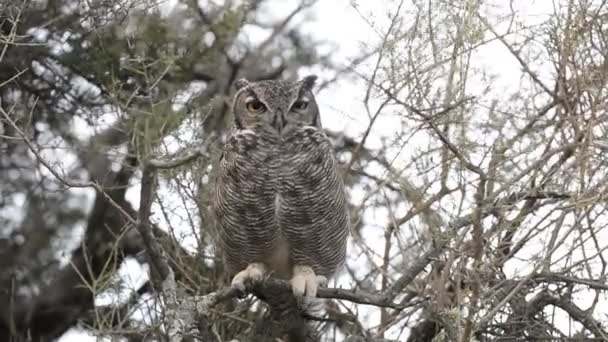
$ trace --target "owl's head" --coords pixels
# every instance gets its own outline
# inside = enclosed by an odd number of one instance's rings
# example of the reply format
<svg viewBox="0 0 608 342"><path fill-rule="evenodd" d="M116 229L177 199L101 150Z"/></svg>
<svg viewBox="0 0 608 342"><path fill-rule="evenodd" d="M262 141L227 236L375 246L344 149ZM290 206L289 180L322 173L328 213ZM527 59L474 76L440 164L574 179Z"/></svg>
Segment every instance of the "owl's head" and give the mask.
<svg viewBox="0 0 608 342"><path fill-rule="evenodd" d="M278 80L268 80L256 82L249 82L243 78L235 82L237 90L234 100L232 110L234 117L234 123L237 129L244 129L267 128L275 131L280 135L294 128L305 126L321 127L318 107L312 93L312 88L317 77L313 75L308 76L297 82L289 82Z"/></svg>

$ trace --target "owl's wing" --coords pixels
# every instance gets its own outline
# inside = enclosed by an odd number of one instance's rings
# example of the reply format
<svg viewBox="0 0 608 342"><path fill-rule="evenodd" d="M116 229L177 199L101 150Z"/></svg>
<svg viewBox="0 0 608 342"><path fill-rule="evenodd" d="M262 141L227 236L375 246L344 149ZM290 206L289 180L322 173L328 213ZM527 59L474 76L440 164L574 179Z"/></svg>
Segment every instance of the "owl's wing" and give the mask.
<svg viewBox="0 0 608 342"><path fill-rule="evenodd" d="M271 171L267 162L268 157L272 152L259 138L256 134L250 131L244 131L234 133L228 140L223 151L216 171L215 196L213 203L213 211L215 220L214 231L215 240L223 255L228 269L232 273L237 272L245 268L249 263L261 261L266 250L270 248L276 236L276 230L273 217L274 213L274 197L271 181Z"/></svg>
<svg viewBox="0 0 608 342"><path fill-rule="evenodd" d="M293 263L312 267L315 273L330 276L340 268L345 258L347 237L349 232L349 222L345 190L331 143L326 135L320 130L314 127L307 126L297 131L286 140L279 180L280 205L279 216L280 224L292 248Z"/></svg>

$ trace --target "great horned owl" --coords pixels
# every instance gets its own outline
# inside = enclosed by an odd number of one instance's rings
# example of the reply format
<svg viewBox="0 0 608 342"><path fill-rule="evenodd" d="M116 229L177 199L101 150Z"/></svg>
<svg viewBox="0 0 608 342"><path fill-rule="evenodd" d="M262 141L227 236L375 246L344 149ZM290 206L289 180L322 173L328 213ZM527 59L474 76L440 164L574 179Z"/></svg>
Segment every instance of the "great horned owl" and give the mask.
<svg viewBox="0 0 608 342"><path fill-rule="evenodd" d="M214 208L216 242L223 257L228 272L233 275L232 286L243 289L246 281L259 279L267 272L290 281L295 296L315 297L319 283L333 275L344 262L349 225L346 196L331 143L322 130L319 109L311 91L317 76L309 76L298 82L272 81L249 82L243 79L236 82L237 89L232 106L234 120L231 134L224 147L216 173Z"/></svg>

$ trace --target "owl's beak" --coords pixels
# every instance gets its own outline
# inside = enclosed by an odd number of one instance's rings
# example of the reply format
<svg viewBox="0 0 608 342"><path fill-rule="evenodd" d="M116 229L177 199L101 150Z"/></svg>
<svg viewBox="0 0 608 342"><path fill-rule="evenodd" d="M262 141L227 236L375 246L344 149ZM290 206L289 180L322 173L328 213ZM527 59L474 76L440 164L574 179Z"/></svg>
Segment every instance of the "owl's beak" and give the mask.
<svg viewBox="0 0 608 342"><path fill-rule="evenodd" d="M276 129L278 133L281 133L286 124L286 120L283 112L276 112L273 119L272 126Z"/></svg>

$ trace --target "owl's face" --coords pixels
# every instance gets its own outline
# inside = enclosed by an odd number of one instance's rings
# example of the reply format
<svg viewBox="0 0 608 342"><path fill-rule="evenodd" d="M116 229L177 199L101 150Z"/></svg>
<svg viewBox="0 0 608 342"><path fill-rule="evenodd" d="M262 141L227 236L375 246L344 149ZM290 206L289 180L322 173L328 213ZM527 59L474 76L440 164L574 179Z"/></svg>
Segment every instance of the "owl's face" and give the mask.
<svg viewBox="0 0 608 342"><path fill-rule="evenodd" d="M281 135L292 129L304 126L321 127L318 108L311 91L317 76L308 76L302 80L294 83L276 80L249 82L243 79L236 81L237 92L233 104L234 125L239 129L268 128Z"/></svg>

